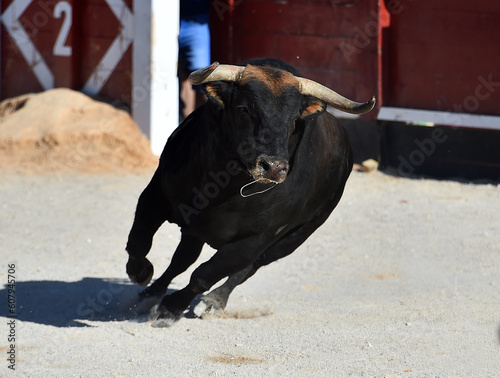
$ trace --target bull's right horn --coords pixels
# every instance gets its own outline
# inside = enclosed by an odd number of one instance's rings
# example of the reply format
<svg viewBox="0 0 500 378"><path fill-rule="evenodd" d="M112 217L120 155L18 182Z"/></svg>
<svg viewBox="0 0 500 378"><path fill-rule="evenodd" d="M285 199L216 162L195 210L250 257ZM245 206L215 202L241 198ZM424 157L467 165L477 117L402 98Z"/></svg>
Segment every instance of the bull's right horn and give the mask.
<svg viewBox="0 0 500 378"><path fill-rule="evenodd" d="M339 110L353 114L363 114L372 110L375 105L376 100L374 96L368 101L364 103L356 102L348 99L334 91L314 81L301 77L297 77L299 84L301 93L305 95L309 95L317 98L323 101L329 105Z"/></svg>
<svg viewBox="0 0 500 378"><path fill-rule="evenodd" d="M197 85L215 81L222 81L235 82L239 81L245 68L246 67L231 65L221 65L217 62L215 62L208 67L197 70L193 72L189 75L189 80L193 85Z"/></svg>

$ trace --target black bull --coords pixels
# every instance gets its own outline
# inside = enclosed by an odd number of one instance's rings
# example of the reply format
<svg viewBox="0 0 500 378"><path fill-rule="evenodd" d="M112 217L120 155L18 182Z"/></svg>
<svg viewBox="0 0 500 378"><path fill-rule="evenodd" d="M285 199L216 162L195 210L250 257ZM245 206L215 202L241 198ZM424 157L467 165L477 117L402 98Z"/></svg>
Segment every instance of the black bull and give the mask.
<svg viewBox="0 0 500 378"><path fill-rule="evenodd" d="M217 251L210 260L202 264L193 272L189 284L184 288L164 297L149 313L154 326L166 326L179 319L197 295L205 292L221 279L229 277L224 284L203 297L194 313L224 308L233 289L253 275L259 268L290 254L304 242L328 217L339 202L352 167L352 152L346 133L338 121L325 110L327 104L351 113L363 113L373 108L374 98L365 103L353 102L318 84L303 78L291 67L280 60L252 60L245 66L225 66L216 64L193 73L190 78L193 83L203 83L209 101L188 117L169 138L152 179L139 198L134 221L126 248L129 258L126 268L130 279L140 285L148 285L153 275L153 267L146 257L151 247L154 234L165 221L179 224L182 233L181 240L166 271L154 283L141 293L141 297L162 297L174 277L183 272L196 261L205 242Z"/></svg>

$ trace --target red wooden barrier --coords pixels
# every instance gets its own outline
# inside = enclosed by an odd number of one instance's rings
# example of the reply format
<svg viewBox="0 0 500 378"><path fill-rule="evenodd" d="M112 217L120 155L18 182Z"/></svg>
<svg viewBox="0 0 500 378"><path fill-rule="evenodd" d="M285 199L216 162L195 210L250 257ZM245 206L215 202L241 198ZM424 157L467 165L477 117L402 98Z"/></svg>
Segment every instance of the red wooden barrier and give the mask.
<svg viewBox="0 0 500 378"><path fill-rule="evenodd" d="M151 139L153 151L159 155L169 134L178 125L178 96L176 72L177 66L178 2L173 0L2 0L0 7L1 20L0 51L0 98L4 99L31 92L37 92L58 87L66 87L106 99L118 104L130 107L132 114L144 133Z"/></svg>
<svg viewBox="0 0 500 378"><path fill-rule="evenodd" d="M328 0L213 0L211 22L214 60L235 63L254 57L270 56L282 59L297 67L304 75L359 101L377 93L377 106L487 115L500 115L500 0L483 0L477 3L466 0L387 0L383 1L371 0L332 1ZM500 128L500 122L487 118L462 117L458 122L446 114L417 113L414 117L449 122L457 126ZM404 121L405 111L394 116ZM377 110L366 115L372 118L377 116Z"/></svg>
<svg viewBox="0 0 500 378"><path fill-rule="evenodd" d="M3 0L1 5L2 21L1 44L1 98L4 99L28 92L35 92L58 87L66 87L83 91L91 95L99 95L131 104L132 52L130 48L133 38L132 0L66 0L62 1L48 0Z"/></svg>

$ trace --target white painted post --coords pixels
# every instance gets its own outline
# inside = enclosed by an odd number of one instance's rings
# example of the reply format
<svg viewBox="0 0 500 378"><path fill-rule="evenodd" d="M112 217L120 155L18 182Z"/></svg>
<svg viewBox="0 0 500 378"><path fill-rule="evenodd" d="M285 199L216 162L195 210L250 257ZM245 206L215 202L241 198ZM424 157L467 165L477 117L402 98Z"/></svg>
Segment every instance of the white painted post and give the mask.
<svg viewBox="0 0 500 378"><path fill-rule="evenodd" d="M153 153L160 155L169 136L178 124L178 85L177 72L179 17L179 0L134 0L135 36L133 48L132 115L141 129L150 139Z"/></svg>

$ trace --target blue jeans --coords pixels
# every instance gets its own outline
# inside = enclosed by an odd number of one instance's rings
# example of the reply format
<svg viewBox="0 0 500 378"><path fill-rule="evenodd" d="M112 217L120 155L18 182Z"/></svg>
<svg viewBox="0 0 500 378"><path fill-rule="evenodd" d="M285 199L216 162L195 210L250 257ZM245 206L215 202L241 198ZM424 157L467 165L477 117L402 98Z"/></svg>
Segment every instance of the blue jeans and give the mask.
<svg viewBox="0 0 500 378"><path fill-rule="evenodd" d="M210 59L210 32L208 23L201 23L193 21L188 21L180 20L179 43L179 54L182 56L186 63L186 69L190 72L209 66L211 64Z"/></svg>

